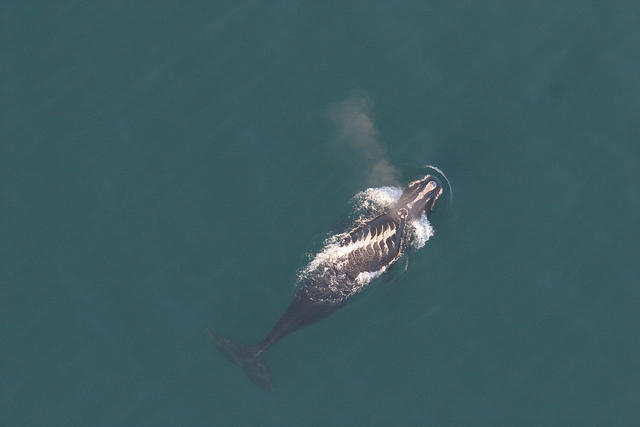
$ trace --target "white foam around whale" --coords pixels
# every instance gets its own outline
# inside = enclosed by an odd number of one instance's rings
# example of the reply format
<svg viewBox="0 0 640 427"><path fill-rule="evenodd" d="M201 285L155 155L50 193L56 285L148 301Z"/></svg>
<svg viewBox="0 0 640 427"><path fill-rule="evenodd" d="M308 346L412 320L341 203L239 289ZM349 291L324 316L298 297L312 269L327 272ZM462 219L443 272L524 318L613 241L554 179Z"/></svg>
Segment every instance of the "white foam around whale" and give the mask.
<svg viewBox="0 0 640 427"><path fill-rule="evenodd" d="M402 194L402 189L398 187L386 186L385 187L373 188L369 188L356 194L353 199L356 207L356 211L373 211L376 213L380 213L398 200Z"/></svg>
<svg viewBox="0 0 640 427"><path fill-rule="evenodd" d="M325 240L323 248L311 258L309 263L299 271L299 280L302 281L312 275L322 274L329 270L340 269L350 253L359 245L368 244L361 242L341 247L340 243L347 233L341 233L329 237ZM366 221L388 210L402 196L402 189L398 187L381 187L377 188L370 188L356 194L353 199L355 213L360 213L360 217L356 219L356 223ZM421 249L434 233L425 213L421 216L407 223L407 245L415 249ZM357 293L364 288L372 281L386 271L388 265L377 271L363 272L358 275L355 283L351 285L351 293ZM339 286L338 283L329 283L330 287Z"/></svg>
<svg viewBox="0 0 640 427"><path fill-rule="evenodd" d="M410 224L409 237L409 242L412 247L416 249L422 248L434 233L433 229L425 214L418 218L413 220Z"/></svg>

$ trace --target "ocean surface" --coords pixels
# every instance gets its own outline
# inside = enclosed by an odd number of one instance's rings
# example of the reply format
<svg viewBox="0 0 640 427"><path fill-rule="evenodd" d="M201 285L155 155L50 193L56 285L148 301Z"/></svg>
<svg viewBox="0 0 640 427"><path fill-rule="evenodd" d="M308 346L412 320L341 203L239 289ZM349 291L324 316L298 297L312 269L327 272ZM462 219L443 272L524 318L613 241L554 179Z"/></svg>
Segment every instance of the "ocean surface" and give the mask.
<svg viewBox="0 0 640 427"><path fill-rule="evenodd" d="M640 413L640 2L605 2L297 1L103 2L55 1L4 2L0 9L0 420L2 426L77 425L152 425L287 426L370 425L497 426L640 425ZM353 195L367 188L406 182L424 175L426 163L441 167L453 185L429 217L435 233L422 249L410 253L408 269L390 282L379 281L329 318L282 340L267 356L276 391L265 393L217 351L207 334L208 327L250 344L262 339L292 299L298 274L332 231L342 227L354 208Z"/></svg>

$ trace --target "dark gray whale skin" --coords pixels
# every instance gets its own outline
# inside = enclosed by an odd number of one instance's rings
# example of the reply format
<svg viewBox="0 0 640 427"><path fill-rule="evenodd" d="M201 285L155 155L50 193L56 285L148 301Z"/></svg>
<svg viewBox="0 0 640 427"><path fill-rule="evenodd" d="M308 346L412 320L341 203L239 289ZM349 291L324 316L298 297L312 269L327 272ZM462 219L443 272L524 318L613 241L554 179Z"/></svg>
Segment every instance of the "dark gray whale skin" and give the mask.
<svg viewBox="0 0 640 427"><path fill-rule="evenodd" d="M428 175L408 184L398 201L385 213L358 226L347 232L340 245L346 247L350 245L357 248L348 253L346 262L338 268L325 268L319 273L306 278L297 289L294 298L282 316L267 335L258 345L252 346L241 344L210 330L210 335L223 355L243 369L251 381L265 390L272 390L272 384L265 358L266 352L282 338L295 331L325 318L341 307L354 295L359 292L356 279L360 273L378 271L396 261L400 253L405 235L405 223L425 213L430 214L443 191L441 182L435 177Z"/></svg>

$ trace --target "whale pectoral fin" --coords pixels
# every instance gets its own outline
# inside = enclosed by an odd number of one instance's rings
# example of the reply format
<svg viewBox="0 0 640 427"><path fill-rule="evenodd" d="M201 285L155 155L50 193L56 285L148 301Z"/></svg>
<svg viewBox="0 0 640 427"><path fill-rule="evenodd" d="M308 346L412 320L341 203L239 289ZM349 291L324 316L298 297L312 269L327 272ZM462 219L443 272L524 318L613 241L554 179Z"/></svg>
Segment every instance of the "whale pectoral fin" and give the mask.
<svg viewBox="0 0 640 427"><path fill-rule="evenodd" d="M409 257L405 256L401 266L398 267L399 274L396 274L396 279L393 284L394 285L395 285L400 281L396 280L403 274L407 271L409 263Z"/></svg>
<svg viewBox="0 0 640 427"><path fill-rule="evenodd" d="M227 337L218 334L214 331L208 330L209 335L214 341L217 347L226 358L243 369L248 378L255 384L265 390L269 391L273 390L269 371L266 365L265 354L258 346L250 346L236 342Z"/></svg>
<svg viewBox="0 0 640 427"><path fill-rule="evenodd" d="M397 274L398 270L395 264L392 264L378 279L380 282L390 286L393 285L397 277Z"/></svg>
<svg viewBox="0 0 640 427"><path fill-rule="evenodd" d="M379 280L386 285L390 287L396 286L399 281L400 276L407 270L408 264L408 257L405 257L404 261L400 260L392 265L380 276ZM403 265L397 265L401 263Z"/></svg>

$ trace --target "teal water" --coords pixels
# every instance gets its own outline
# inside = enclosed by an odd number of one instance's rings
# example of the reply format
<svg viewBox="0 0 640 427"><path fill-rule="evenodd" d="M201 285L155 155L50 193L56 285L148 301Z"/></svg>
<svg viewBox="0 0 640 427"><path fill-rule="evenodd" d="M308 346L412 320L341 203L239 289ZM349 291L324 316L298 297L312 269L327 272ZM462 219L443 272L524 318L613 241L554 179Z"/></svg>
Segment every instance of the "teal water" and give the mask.
<svg viewBox="0 0 640 427"><path fill-rule="evenodd" d="M640 423L640 375L638 229L640 166L640 5L636 2L537 2L528 6L511 2L190 2L13 2L2 5L0 80L0 425L632 425ZM214 349L205 332L209 326L249 343L260 339L280 316L293 295L296 273L331 228L347 218L350 196L368 186L371 162L347 140L332 112L351 100L366 100L375 138L404 181L422 175L424 163L436 164L447 173L455 189L454 203L439 203L431 219L436 234L393 285L379 283L326 320L281 341L268 357L277 392L263 393Z"/></svg>

